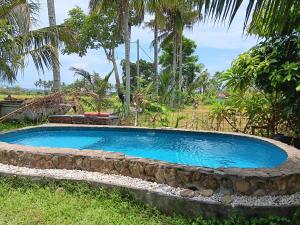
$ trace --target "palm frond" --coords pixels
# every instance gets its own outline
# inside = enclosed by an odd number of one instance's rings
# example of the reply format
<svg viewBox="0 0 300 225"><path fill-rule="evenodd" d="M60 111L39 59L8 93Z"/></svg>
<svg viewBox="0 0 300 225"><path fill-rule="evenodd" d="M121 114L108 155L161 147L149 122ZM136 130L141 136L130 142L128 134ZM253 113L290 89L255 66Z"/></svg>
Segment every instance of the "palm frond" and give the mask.
<svg viewBox="0 0 300 225"><path fill-rule="evenodd" d="M82 77L90 83L88 84L92 84L93 81L91 80L93 79L91 74L87 71L81 68L71 67L70 70L74 72L74 74Z"/></svg>
<svg viewBox="0 0 300 225"><path fill-rule="evenodd" d="M253 23L260 22L267 25L271 31L281 31L288 26L296 28L300 25L299 17L300 5L300 0L249 0L246 2L247 6L244 22L244 30L250 22ZM195 3L197 4L199 13L204 12L204 18L206 19L211 18L216 21L223 21L227 19L229 20L229 24L230 26L237 12L245 0L196 0ZM292 9L294 13L290 13Z"/></svg>

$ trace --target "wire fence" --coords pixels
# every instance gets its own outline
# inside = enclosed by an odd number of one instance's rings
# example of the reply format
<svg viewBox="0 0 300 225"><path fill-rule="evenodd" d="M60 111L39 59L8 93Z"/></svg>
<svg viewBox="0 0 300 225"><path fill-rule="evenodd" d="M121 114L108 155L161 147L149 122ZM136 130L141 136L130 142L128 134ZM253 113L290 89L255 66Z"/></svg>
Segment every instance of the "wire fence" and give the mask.
<svg viewBox="0 0 300 225"><path fill-rule="evenodd" d="M229 132L243 132L248 121L248 117L238 117L238 116L234 118L234 124L227 120L223 118L216 118L212 113L208 111L187 109L177 111L166 114L155 113L147 114L140 114L139 119L138 126L145 127L168 127L185 129L198 130L220 131ZM136 122L134 117L132 117L122 121L122 125L129 125L134 126Z"/></svg>

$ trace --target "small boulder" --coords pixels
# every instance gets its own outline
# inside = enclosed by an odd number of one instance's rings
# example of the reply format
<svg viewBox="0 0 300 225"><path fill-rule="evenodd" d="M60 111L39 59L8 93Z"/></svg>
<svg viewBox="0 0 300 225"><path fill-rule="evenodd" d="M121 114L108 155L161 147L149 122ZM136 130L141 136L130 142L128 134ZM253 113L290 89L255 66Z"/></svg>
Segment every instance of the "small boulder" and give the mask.
<svg viewBox="0 0 300 225"><path fill-rule="evenodd" d="M183 189L185 190L180 191L180 196L183 197L191 198L195 196L195 192L191 190L187 189Z"/></svg>
<svg viewBox="0 0 300 225"><path fill-rule="evenodd" d="M215 192L211 189L205 189L197 191L197 195L198 194L205 197L211 197L214 193Z"/></svg>
<svg viewBox="0 0 300 225"><path fill-rule="evenodd" d="M64 193L65 192L64 188L60 187L58 188L57 188L55 192L58 193Z"/></svg>
<svg viewBox="0 0 300 225"><path fill-rule="evenodd" d="M227 205L231 204L233 202L233 198L232 195L224 195L221 199L221 201Z"/></svg>
<svg viewBox="0 0 300 225"><path fill-rule="evenodd" d="M263 189L259 189L257 190L252 194L255 196L260 197L265 195L266 194L264 190Z"/></svg>

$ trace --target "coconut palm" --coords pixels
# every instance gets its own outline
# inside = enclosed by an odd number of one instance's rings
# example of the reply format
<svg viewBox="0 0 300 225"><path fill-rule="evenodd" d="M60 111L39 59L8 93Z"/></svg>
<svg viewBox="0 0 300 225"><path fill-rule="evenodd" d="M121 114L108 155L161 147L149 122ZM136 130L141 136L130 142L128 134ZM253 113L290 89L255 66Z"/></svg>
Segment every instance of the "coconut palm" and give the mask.
<svg viewBox="0 0 300 225"><path fill-rule="evenodd" d="M158 75L158 63L159 43L159 33L165 26L165 19L164 9L167 5L166 2L163 2L155 0L148 0L147 3L146 8L149 13L154 15L154 19L150 20L150 21L145 23L146 27L147 27L151 28L154 32L154 38L152 44L154 48L154 75L155 87L156 95L158 95L158 91L159 87L158 86L159 82Z"/></svg>
<svg viewBox="0 0 300 225"><path fill-rule="evenodd" d="M176 87L176 82L177 72L179 69L177 89L181 91L182 89L182 85L183 81L182 76L182 41L183 31L185 27L192 28L193 24L200 19L198 12L194 10L194 5L189 1L179 1L172 4L168 4L164 5L165 19L166 17L165 27L158 38L162 42L167 42L173 39L173 52L172 75L172 85L170 86ZM169 104L172 108L174 105L175 95L175 91L172 91L170 100Z"/></svg>
<svg viewBox="0 0 300 225"><path fill-rule="evenodd" d="M83 86L82 86L78 89L72 90L74 91L76 96L74 96L78 101L89 106L94 110L101 111L103 105L103 101L110 87L109 79L113 71L109 72L104 78L101 78L99 74L95 72L94 73L90 73L84 69L73 67L69 69L74 72L74 75L79 76L84 79L83 80ZM92 98L91 99L87 99L84 97L88 96Z"/></svg>
<svg viewBox="0 0 300 225"><path fill-rule="evenodd" d="M230 24L233 20L237 12L240 8L243 2L246 2L247 6L244 24L245 29L249 23L253 26L256 23L264 25L267 30L268 28L270 34L281 33L286 30L292 30L296 29L299 33L300 22L299 18L300 4L300 0L246 0L215 0L211 1L195 0L189 0L198 6L198 12L204 12L204 18L211 18L217 21L223 21L228 19Z"/></svg>
<svg viewBox="0 0 300 225"><path fill-rule="evenodd" d="M31 1L23 0L0 0L0 75L0 79L10 82L15 82L18 71L24 69L26 64L25 59L30 55L38 71L44 72L44 68L51 68L53 64L58 64L58 60L55 56L53 46L51 45L51 41L55 36L58 31L59 36L59 40L63 40L65 41L70 40L71 35L61 26L48 28L44 28L36 30L31 30L31 24L34 19L32 15L38 10L38 4Z"/></svg>
<svg viewBox="0 0 300 225"><path fill-rule="evenodd" d="M61 88L60 87L60 69L59 64L55 63L52 65L53 75L53 91L55 92L59 92ZM47 0L48 13L49 21L50 26L55 27L56 25L56 18L55 11L54 0ZM52 42L52 47L53 45L55 57L59 60L59 56L57 42L57 38L54 38Z"/></svg>
<svg viewBox="0 0 300 225"><path fill-rule="evenodd" d="M130 13L132 8L133 8L137 17L136 17L140 22L143 18L144 12L144 1L136 0L118 0L114 1L115 4L111 4L112 2L111 0L90 0L89 5L90 10L93 11L103 12L108 8L117 6L115 10L117 10L120 30L123 35L125 44L125 54L126 76L126 91L125 96L126 104L130 106L130 35Z"/></svg>

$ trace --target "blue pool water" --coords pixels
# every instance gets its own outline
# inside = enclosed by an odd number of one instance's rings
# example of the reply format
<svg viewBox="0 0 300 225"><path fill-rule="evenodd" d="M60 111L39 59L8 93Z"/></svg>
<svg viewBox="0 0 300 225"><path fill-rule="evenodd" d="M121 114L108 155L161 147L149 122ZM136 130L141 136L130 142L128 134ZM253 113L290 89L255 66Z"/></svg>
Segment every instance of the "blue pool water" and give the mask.
<svg viewBox="0 0 300 225"><path fill-rule="evenodd" d="M272 168L277 166L284 162L287 158L287 154L282 150L274 145L257 139L230 135L203 133L159 130L159 131L136 129L110 128L69 128L38 128L4 134L0 135L0 141L15 144L30 146L64 148L74 148L82 150L88 149L97 150L104 150L114 152L121 152L129 156L134 156L159 160L176 163L197 166L201 166L214 168L223 167L256 168Z"/></svg>

